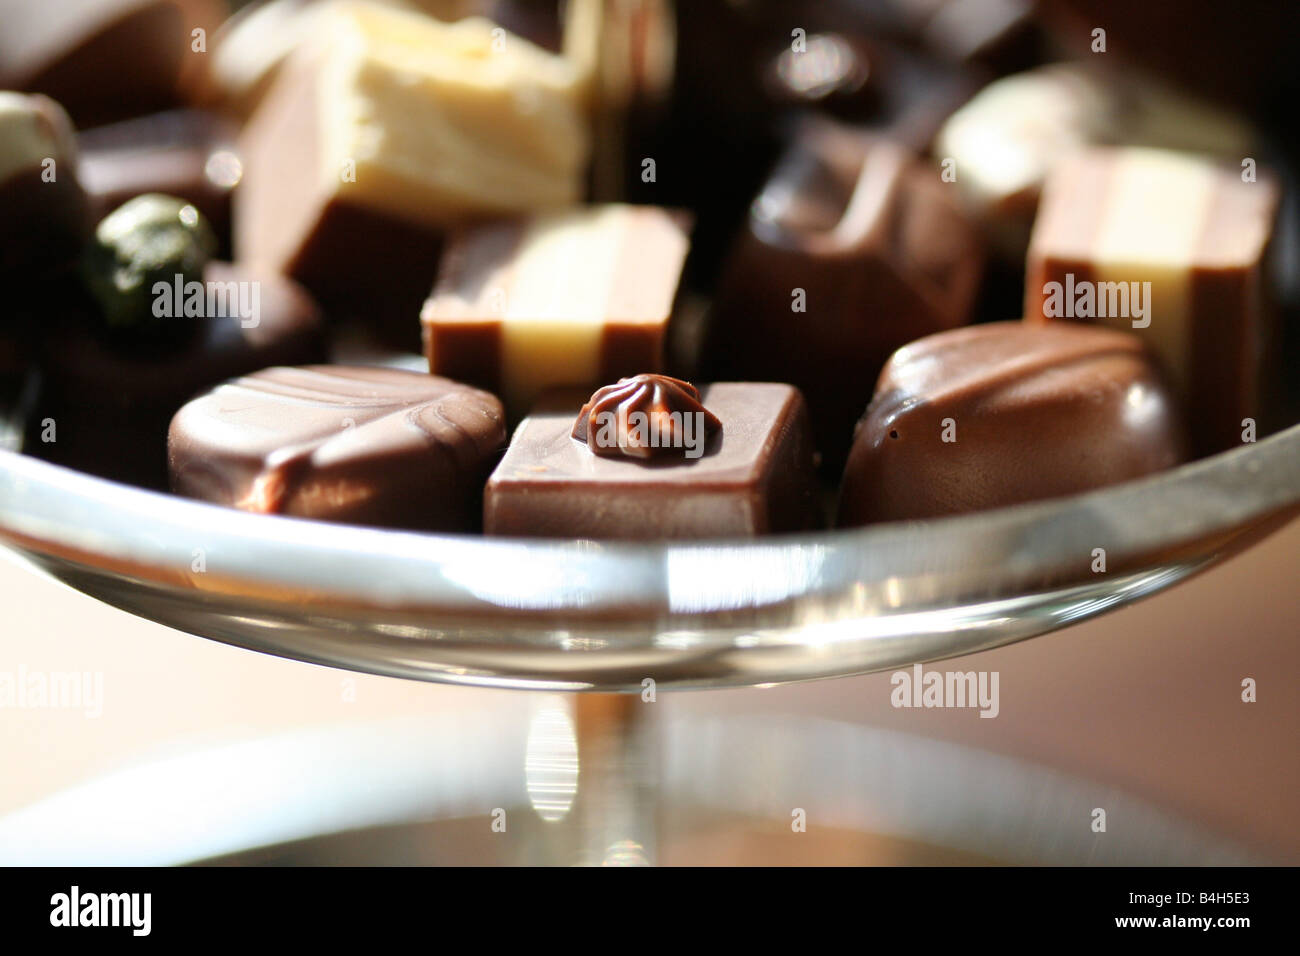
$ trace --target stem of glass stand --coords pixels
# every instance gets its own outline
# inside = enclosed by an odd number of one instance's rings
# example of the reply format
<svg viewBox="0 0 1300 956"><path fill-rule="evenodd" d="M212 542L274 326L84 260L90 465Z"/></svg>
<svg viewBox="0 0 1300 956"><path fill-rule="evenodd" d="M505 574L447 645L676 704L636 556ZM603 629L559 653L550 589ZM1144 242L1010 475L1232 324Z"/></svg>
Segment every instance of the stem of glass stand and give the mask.
<svg viewBox="0 0 1300 956"><path fill-rule="evenodd" d="M590 865L649 865L654 862L656 802L654 798L655 768L653 745L647 726L647 705L638 694L574 694L573 712L579 759L578 787L571 818L578 838L579 863Z"/></svg>

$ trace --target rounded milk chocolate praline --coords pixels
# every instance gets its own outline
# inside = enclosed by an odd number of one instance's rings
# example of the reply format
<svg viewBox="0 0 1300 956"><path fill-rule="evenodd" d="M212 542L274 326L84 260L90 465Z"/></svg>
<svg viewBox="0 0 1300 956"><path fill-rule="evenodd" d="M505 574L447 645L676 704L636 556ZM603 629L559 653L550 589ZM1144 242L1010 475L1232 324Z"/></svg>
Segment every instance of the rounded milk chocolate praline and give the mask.
<svg viewBox="0 0 1300 956"><path fill-rule="evenodd" d="M496 396L444 378L400 369L362 366L322 365L268 368L228 381L185 404L173 417L168 434L168 462L172 490L182 495L254 512L385 527L443 531L474 531L480 523L482 488L506 440L504 409Z"/></svg>
<svg viewBox="0 0 1300 956"><path fill-rule="evenodd" d="M1077 493L1146 475L1176 465L1186 457L1181 418L1141 340L1131 333L1065 322L1043 325L1003 322L958 329L922 338L895 353L883 369L873 399L856 430L841 489L838 524L846 526L948 515Z"/></svg>

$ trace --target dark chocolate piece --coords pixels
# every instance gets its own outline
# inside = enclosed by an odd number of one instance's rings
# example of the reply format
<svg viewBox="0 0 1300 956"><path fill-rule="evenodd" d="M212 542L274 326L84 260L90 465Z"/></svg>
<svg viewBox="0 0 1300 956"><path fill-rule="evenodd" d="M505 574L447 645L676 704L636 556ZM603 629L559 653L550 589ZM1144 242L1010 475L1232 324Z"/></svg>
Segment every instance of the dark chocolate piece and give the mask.
<svg viewBox="0 0 1300 956"><path fill-rule="evenodd" d="M980 280L983 258L981 244L958 204L953 186L900 145L847 127L821 122L807 124L754 204L719 287L704 351L712 377L791 381L807 396L820 449L833 469L843 461L852 425L871 397L871 385L889 354L909 340L968 322Z"/></svg>
<svg viewBox="0 0 1300 956"><path fill-rule="evenodd" d="M195 29L210 35L228 11L223 0L0 0L0 87L44 93L62 102L80 128L170 108L181 103L181 89L200 68L205 53L193 51Z"/></svg>
<svg viewBox="0 0 1300 956"><path fill-rule="evenodd" d="M59 104L44 96L0 92L0 279L29 285L39 276L66 265L76 258L89 229L85 195L77 180L77 155L75 135L69 118Z"/></svg>
<svg viewBox="0 0 1300 956"><path fill-rule="evenodd" d="M506 437L503 409L494 395L423 373L371 367L315 366L299 368L269 368L221 385L184 406L171 422L168 454L172 488L177 493L254 512L371 525L445 531L467 531L477 528L483 483Z"/></svg>
<svg viewBox="0 0 1300 956"><path fill-rule="evenodd" d="M699 457L708 443L722 426L719 420L701 404L698 390L690 383L663 375L643 374L619 380L617 384L599 389L581 409L571 433L572 437L586 444L594 454L606 457L626 457L647 459L655 457Z"/></svg>
<svg viewBox="0 0 1300 956"><path fill-rule="evenodd" d="M701 283L711 287L734 233L743 227L745 211L790 136L789 124L810 109L858 122L923 153L944 120L979 88L979 72L942 62L900 41L904 34L890 26L900 20L886 3L822 2L793 5L786 0L693 0L676 5L678 41L672 104L658 142L646 147L642 155L657 159L658 172L652 195L633 193L646 201L692 209L699 221L693 242Z"/></svg>
<svg viewBox="0 0 1300 956"><path fill-rule="evenodd" d="M74 301L72 295L44 320L53 324L42 357L43 387L30 420L26 450L42 458L107 477L156 488L166 487L165 433L172 414L190 397L227 379L272 365L320 362L325 354L323 323L315 303L298 285L281 277L222 262L208 263L201 300L183 287L157 299L159 311L170 312L172 321L197 325L197 331L188 337L170 336L152 346L138 340L125 343L102 338L102 323L91 302ZM55 442L44 441L45 420L53 421ZM62 313L80 312L79 316L59 322Z"/></svg>
<svg viewBox="0 0 1300 956"><path fill-rule="evenodd" d="M1105 59L1156 72L1178 85L1221 101L1242 113L1257 114L1268 110L1284 123L1293 123L1296 97L1300 95L1300 73L1295 69L1296 37L1300 35L1300 5L1288 2L1264 4L1244 9L1216 0L1178 0L1176 24L1170 22L1171 6L1158 3L1115 4L1109 0L1038 0L1038 17L1045 25L1054 44L1074 58L1099 58L1095 29L1105 30Z"/></svg>
<svg viewBox="0 0 1300 956"><path fill-rule="evenodd" d="M131 200L102 220L96 228L93 242L88 249L84 270L89 288L108 327L126 333L144 333L155 337L164 330L174 331L181 327L170 309L153 309L160 283L166 287L178 282L182 288L193 282L199 282L216 249L216 239L207 222L195 208L184 200L150 193Z"/></svg>
<svg viewBox="0 0 1300 956"><path fill-rule="evenodd" d="M450 236L437 282L420 315L430 371L499 392L512 414L522 414L543 389L570 386L589 389L622 376L663 369L666 335L689 245L687 216L657 207L610 204L473 227Z"/></svg>
<svg viewBox="0 0 1300 956"><path fill-rule="evenodd" d="M880 376L875 398L857 428L841 488L838 524L847 525L942 516L1082 492L1170 468L1185 459L1182 426L1177 410L1139 339L1131 334L1061 323L1044 326L1005 321L939 333L909 344L893 356Z"/></svg>
<svg viewBox="0 0 1300 956"><path fill-rule="evenodd" d="M230 121L212 113L194 110L167 112L84 131L79 136L80 153L79 178L88 196L95 222L132 198L148 193L159 193L178 197L192 203L209 221L225 249L229 248L231 193L242 177L242 164L235 144L237 129Z"/></svg>
<svg viewBox="0 0 1300 956"><path fill-rule="evenodd" d="M640 540L742 537L810 529L819 525L818 493L806 409L797 390L781 383L720 383L700 388L701 400L722 425L696 459L684 455L667 458L601 457L571 435L584 401L579 394L551 394L518 427L505 456L487 484L484 503L485 533L510 536Z"/></svg>
<svg viewBox="0 0 1300 956"><path fill-rule="evenodd" d="M1240 167L1224 169L1185 154L1145 149L1090 150L1061 165L1049 177L1030 246L1025 294L1025 320L1095 322L1133 330L1156 354L1192 425L1193 453L1203 455L1241 444L1246 418L1259 419L1259 366L1270 313L1270 292L1265 265L1279 200L1276 182L1261 169L1253 181L1244 181Z"/></svg>

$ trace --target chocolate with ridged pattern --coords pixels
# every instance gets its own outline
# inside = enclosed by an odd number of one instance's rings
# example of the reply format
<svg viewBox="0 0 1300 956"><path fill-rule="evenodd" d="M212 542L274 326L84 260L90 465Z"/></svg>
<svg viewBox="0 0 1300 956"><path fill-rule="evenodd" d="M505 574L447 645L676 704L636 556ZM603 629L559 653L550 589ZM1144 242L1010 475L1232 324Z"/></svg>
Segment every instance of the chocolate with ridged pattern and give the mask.
<svg viewBox="0 0 1300 956"><path fill-rule="evenodd" d="M477 527L483 483L505 441L504 413L498 400L490 394L438 377L398 369L357 366L272 367L228 382L186 404L172 420L169 435L169 464L172 489L180 494L255 512L379 526L463 532Z"/></svg>
<svg viewBox="0 0 1300 956"><path fill-rule="evenodd" d="M172 415L188 398L229 378L271 365L311 363L325 359L324 325L318 307L300 286L282 277L253 270L241 264L209 262L204 272L205 283L243 283L249 297L256 288L257 316L255 321L229 306L218 313L165 320L194 325L188 336L164 336L152 343L136 337L122 341L105 332L93 303L69 288L41 319L50 324L41 355L42 385L30 419L25 449L38 457L106 477L154 488L166 488L166 431ZM48 421L54 422L53 441L44 440Z"/></svg>

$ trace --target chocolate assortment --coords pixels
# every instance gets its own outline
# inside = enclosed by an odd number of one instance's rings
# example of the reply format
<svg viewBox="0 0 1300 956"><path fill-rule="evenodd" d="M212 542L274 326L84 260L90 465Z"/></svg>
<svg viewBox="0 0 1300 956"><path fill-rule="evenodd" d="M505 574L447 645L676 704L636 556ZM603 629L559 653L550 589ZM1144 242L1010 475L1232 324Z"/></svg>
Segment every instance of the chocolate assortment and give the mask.
<svg viewBox="0 0 1300 956"><path fill-rule="evenodd" d="M620 0L253 0L0 0L0 282L0 407L4 444L76 469L255 513L443 532L634 541L751 537L824 528L837 502L839 526L925 519L1082 493L1234 447L1287 419L1276 357L1300 310L1294 189L1299 151L1283 89L1266 71L1296 53L1294 35L1204 12L1229 40L1215 46L1204 22L1165 35L1140 11L1106 12L1117 55L1095 49L1096 5L1085 0Z"/></svg>
<svg viewBox="0 0 1300 956"><path fill-rule="evenodd" d="M245 177L236 195L235 246L247 259L296 279L334 310L404 323L407 330L436 274L437 253L445 229L473 219L567 206L579 200L590 137L579 73L569 62L516 37L496 50L492 23L475 17L447 25L414 12L370 4L346 4L336 8L322 29L322 43L333 55L319 56L310 43L286 63L245 128L241 142Z"/></svg>

